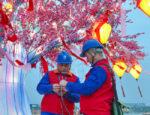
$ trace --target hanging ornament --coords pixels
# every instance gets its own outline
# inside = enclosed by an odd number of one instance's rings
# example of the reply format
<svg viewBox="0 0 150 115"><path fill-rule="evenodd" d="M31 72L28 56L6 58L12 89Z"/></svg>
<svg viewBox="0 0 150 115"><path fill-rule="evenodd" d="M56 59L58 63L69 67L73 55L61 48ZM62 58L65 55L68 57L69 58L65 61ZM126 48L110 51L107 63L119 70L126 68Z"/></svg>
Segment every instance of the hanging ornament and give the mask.
<svg viewBox="0 0 150 115"><path fill-rule="evenodd" d="M93 31L92 32L94 39L97 39L101 44L105 45L107 42L110 35L111 31L112 28L110 24L106 23L108 19L103 19L105 20L101 20L95 23L93 27Z"/></svg>
<svg viewBox="0 0 150 115"><path fill-rule="evenodd" d="M140 74L142 70L141 66L138 64L136 65L135 65L131 68L130 73L136 80L138 79Z"/></svg>
<svg viewBox="0 0 150 115"><path fill-rule="evenodd" d="M123 78L122 77L124 73L127 68L127 66L123 61L119 61L117 62L113 65L113 69L119 77L119 78Z"/></svg>
<svg viewBox="0 0 150 115"><path fill-rule="evenodd" d="M137 82L139 92L141 97L143 97L138 83L138 79L140 74L142 70L142 67L138 64L135 65L131 68L130 73L136 80Z"/></svg>
<svg viewBox="0 0 150 115"><path fill-rule="evenodd" d="M13 5L9 3L7 3L3 6L2 10L7 13L5 14L8 15L12 12L13 8Z"/></svg>
<svg viewBox="0 0 150 115"><path fill-rule="evenodd" d="M119 77L120 79L120 83L121 81L121 79L124 73L127 68L127 66L123 61L119 61L117 62L113 65L113 69ZM121 82L121 87L123 94L124 98L125 96L124 90L122 84Z"/></svg>
<svg viewBox="0 0 150 115"><path fill-rule="evenodd" d="M147 15L150 17L150 0L137 0L137 7L141 10Z"/></svg>

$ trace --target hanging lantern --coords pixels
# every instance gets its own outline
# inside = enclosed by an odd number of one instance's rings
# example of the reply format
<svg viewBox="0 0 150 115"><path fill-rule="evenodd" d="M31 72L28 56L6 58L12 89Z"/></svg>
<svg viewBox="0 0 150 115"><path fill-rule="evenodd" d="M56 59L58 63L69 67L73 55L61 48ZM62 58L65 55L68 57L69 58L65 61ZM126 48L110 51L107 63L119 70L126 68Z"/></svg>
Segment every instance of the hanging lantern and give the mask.
<svg viewBox="0 0 150 115"><path fill-rule="evenodd" d="M119 77L120 79L122 77L127 67L127 66L124 62L120 61L118 62L117 62L113 65L113 69Z"/></svg>
<svg viewBox="0 0 150 115"><path fill-rule="evenodd" d="M140 91L140 87L138 83L138 79L140 74L142 70L141 66L138 64L136 65L135 65L131 68L130 73L136 80L137 82L139 92L141 97L143 97L142 94L141 89Z"/></svg>
<svg viewBox="0 0 150 115"><path fill-rule="evenodd" d="M11 13L13 8L12 4L8 3L3 6L3 11L5 11L7 15Z"/></svg>
<svg viewBox="0 0 150 115"><path fill-rule="evenodd" d="M111 28L112 29L110 24L106 23L107 22L107 18L106 20L100 21L95 23L93 27L93 31L92 32L94 39L97 39L101 44L105 45L107 42L111 32Z"/></svg>
<svg viewBox="0 0 150 115"><path fill-rule="evenodd" d="M150 17L150 0L137 0L137 7L143 11L144 13Z"/></svg>
<svg viewBox="0 0 150 115"><path fill-rule="evenodd" d="M130 73L133 77L137 80L142 70L141 66L138 64L136 65L135 65L131 68Z"/></svg>
<svg viewBox="0 0 150 115"><path fill-rule="evenodd" d="M127 66L123 61L119 61L117 62L113 65L113 69L119 77L121 82L121 79L127 67ZM123 93L123 97L125 97L125 94L122 83L121 85L122 93Z"/></svg>

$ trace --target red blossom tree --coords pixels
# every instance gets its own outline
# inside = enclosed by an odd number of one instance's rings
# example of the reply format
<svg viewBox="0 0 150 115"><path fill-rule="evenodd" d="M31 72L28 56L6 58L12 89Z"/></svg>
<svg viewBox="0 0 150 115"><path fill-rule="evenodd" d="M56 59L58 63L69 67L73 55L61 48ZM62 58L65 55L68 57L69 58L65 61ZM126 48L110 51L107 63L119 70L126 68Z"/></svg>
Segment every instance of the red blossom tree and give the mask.
<svg viewBox="0 0 150 115"><path fill-rule="evenodd" d="M55 59L58 53L62 50L66 50L73 54L72 50L75 50L75 47L71 47L72 44L76 44L76 46L82 46L83 42L88 39L92 37L92 25L98 20L105 20L103 19L108 18L107 22L112 26L112 30L111 35L106 45L107 52L106 55L113 63L119 60L123 61L129 66L136 63L144 57L145 53L141 51L142 47L137 45L136 39L139 35L144 33L138 33L135 35L124 35L122 34L125 29L120 30L117 26L127 23L132 23L132 21L126 19L125 12L122 12L123 8L121 4L127 1L115 0L90 0L92 1L84 0L66 0L64 1L60 0L56 1L52 0L47 0L45 1L39 0L19 1L10 1L13 6L13 11L8 16L3 10L3 14L8 17L8 21L4 23L0 26L4 30L5 36L1 44L6 45L9 40L14 44L21 43L23 47L26 51L28 55L36 52L38 56L37 60L31 63L32 59L28 60L29 63L33 64L38 62L41 56L44 56L45 59L50 60L55 64ZM76 54L74 56L83 61L83 59L79 58ZM123 10L127 13L131 11L128 10ZM52 66L50 62L46 62L49 63L47 64ZM9 36L14 39L11 40Z"/></svg>

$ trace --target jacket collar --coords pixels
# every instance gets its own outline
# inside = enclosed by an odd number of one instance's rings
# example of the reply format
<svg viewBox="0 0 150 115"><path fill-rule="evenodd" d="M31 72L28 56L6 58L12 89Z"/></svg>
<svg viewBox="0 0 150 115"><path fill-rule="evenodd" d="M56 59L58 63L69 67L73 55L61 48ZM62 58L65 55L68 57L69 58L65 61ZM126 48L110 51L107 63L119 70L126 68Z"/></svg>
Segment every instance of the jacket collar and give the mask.
<svg viewBox="0 0 150 115"><path fill-rule="evenodd" d="M108 60L106 59L100 59L100 60L96 62L91 66L93 67L97 65L98 64L108 63Z"/></svg>
<svg viewBox="0 0 150 115"><path fill-rule="evenodd" d="M57 68L55 71L54 69L54 73L59 74L61 74L58 70ZM72 74L70 71L69 71L66 75L70 76L71 78Z"/></svg>

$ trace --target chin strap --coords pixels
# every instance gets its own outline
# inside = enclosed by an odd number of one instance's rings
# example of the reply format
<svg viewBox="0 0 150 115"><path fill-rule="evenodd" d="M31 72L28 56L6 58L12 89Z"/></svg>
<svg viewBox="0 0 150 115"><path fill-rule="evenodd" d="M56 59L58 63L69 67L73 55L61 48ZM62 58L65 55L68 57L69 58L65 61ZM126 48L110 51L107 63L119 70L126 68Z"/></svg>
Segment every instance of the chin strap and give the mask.
<svg viewBox="0 0 150 115"><path fill-rule="evenodd" d="M92 56L92 64L91 65L95 64L94 63L94 56Z"/></svg>
<svg viewBox="0 0 150 115"><path fill-rule="evenodd" d="M91 65L95 64L94 63L94 58L96 54L96 52L95 47L94 50L95 52L93 53L90 51L87 52L92 56L92 61Z"/></svg>

